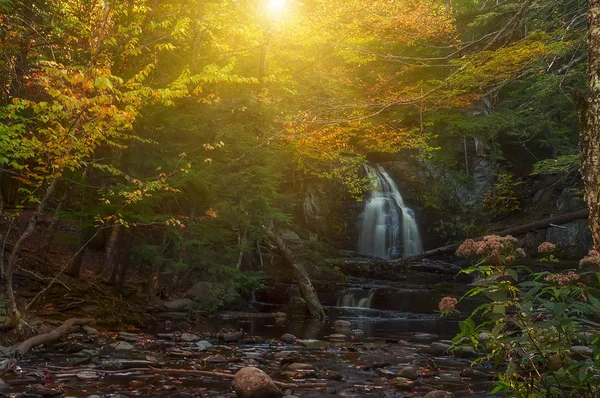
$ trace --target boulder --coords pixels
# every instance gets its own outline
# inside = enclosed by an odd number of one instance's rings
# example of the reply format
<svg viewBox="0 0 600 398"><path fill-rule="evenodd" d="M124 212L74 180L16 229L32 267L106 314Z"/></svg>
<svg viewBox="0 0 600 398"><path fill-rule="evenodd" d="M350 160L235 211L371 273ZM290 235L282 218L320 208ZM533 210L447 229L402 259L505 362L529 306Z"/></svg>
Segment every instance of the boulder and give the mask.
<svg viewBox="0 0 600 398"><path fill-rule="evenodd" d="M282 391L276 386L268 375L258 368L252 367L245 367L236 373L233 379L232 385L236 393L239 398L279 398L283 396Z"/></svg>
<svg viewBox="0 0 600 398"><path fill-rule="evenodd" d="M123 341L117 341L117 342L111 345L115 350L126 351L135 349L135 347L131 344L127 342Z"/></svg>
<svg viewBox="0 0 600 398"><path fill-rule="evenodd" d="M292 334L287 333L281 336L281 340L286 343L292 343L296 342L297 338L296 336Z"/></svg>
<svg viewBox="0 0 600 398"><path fill-rule="evenodd" d="M196 348L200 351L204 351L213 347L213 345L209 342L205 340L203 340L195 343L195 345L199 348Z"/></svg>
<svg viewBox="0 0 600 398"><path fill-rule="evenodd" d="M192 300L188 299L178 299L180 300L175 300L167 302L164 303L164 307L171 310L176 310L189 309L192 304Z"/></svg>
<svg viewBox="0 0 600 398"><path fill-rule="evenodd" d="M344 320L336 320L334 324L334 328L339 329L343 329L350 328L351 324L351 322Z"/></svg>
<svg viewBox="0 0 600 398"><path fill-rule="evenodd" d="M593 357L593 351L590 347L581 345L576 345L578 346L573 346L572 345L571 350L573 353L573 357L578 360L582 360Z"/></svg>

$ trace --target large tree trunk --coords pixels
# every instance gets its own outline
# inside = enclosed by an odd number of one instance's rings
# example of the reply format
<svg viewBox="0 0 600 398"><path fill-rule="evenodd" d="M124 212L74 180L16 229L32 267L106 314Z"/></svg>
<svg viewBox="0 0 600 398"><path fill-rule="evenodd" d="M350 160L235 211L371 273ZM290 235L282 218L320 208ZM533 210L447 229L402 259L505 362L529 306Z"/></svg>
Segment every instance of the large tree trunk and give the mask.
<svg viewBox="0 0 600 398"><path fill-rule="evenodd" d="M7 324L16 328L17 330L20 329L20 315L17 305L13 287L13 276L18 258L20 254L22 246L34 232L39 219L43 214L44 209L49 199L53 193L58 183L58 178L54 178L49 184L44 195L40 200L33 215L31 216L23 233L15 243L9 257L5 272L5 290L7 301Z"/></svg>
<svg viewBox="0 0 600 398"><path fill-rule="evenodd" d="M548 218L534 222L514 227L496 232L495 235L503 236L510 235L519 236L531 231L548 228L553 226L568 223L580 219L584 219L588 217L588 210L579 210L579 211ZM409 261L432 256L449 253L456 251L461 243L456 243L423 252L419 254L407 257L396 261ZM477 240L481 240L482 236L474 239Z"/></svg>
<svg viewBox="0 0 600 398"><path fill-rule="evenodd" d="M600 250L600 0L589 0L588 20L589 26L588 40L589 62L588 75L589 97L581 102L580 117L580 142L582 158L581 172L585 186L585 199L590 213L589 222L594 242L595 249Z"/></svg>
<svg viewBox="0 0 600 398"><path fill-rule="evenodd" d="M299 285L301 294L306 303L311 318L321 321L325 319L326 315L308 275L304 268L293 260L293 256L291 251L282 239L273 232L269 231L269 238L275 247L277 252L282 258L286 265L292 269Z"/></svg>

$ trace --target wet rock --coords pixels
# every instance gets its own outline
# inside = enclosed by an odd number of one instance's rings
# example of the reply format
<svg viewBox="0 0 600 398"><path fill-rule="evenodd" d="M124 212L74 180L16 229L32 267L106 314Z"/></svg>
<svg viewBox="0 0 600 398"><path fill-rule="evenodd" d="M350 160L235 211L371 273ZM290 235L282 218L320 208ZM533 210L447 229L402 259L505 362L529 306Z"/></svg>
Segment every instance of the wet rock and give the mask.
<svg viewBox="0 0 600 398"><path fill-rule="evenodd" d="M91 371L81 371L76 373L76 375L78 379L83 380L92 380L100 378L100 376L97 372Z"/></svg>
<svg viewBox="0 0 600 398"><path fill-rule="evenodd" d="M82 328L87 335L90 336L95 337L93 336L98 336L99 332L96 329L89 326L83 326L83 328Z"/></svg>
<svg viewBox="0 0 600 398"><path fill-rule="evenodd" d="M188 309L190 308L192 304L192 300L188 299L178 299L180 300L175 300L163 303L165 307L171 310L181 310Z"/></svg>
<svg viewBox="0 0 600 398"><path fill-rule="evenodd" d="M429 341L435 339L437 339L439 336L435 334L427 333L416 333L412 335L412 339L418 341Z"/></svg>
<svg viewBox="0 0 600 398"><path fill-rule="evenodd" d="M202 341L197 341L195 344L198 350L200 351L204 351L213 347L213 345L209 342L205 340L200 340Z"/></svg>
<svg viewBox="0 0 600 398"><path fill-rule="evenodd" d="M423 397L426 398L454 398L454 394L446 391L440 390L435 390L428 393Z"/></svg>
<svg viewBox="0 0 600 398"><path fill-rule="evenodd" d="M582 360L587 358L591 358L593 354L593 350L590 347L586 346L573 346L572 345L571 350L573 352L573 356L575 359Z"/></svg>
<svg viewBox="0 0 600 398"><path fill-rule="evenodd" d="M126 351L127 351L135 349L135 347L131 344L127 342L123 341L118 341L115 343L111 344L111 348L112 346L115 350Z"/></svg>
<svg viewBox="0 0 600 398"><path fill-rule="evenodd" d="M412 270L424 272L438 273L443 274L455 275L461 271L461 268L453 264L439 261L429 261L425 260L420 262L411 264L409 267Z"/></svg>
<svg viewBox="0 0 600 398"><path fill-rule="evenodd" d="M27 393L29 394L33 394L44 397L61 396L63 395L63 392L59 390L56 390L45 387L41 385L37 384L38 385L34 385L27 388Z"/></svg>
<svg viewBox="0 0 600 398"><path fill-rule="evenodd" d="M276 320L283 319L287 318L287 314L283 312L276 312L274 315L274 316Z"/></svg>
<svg viewBox="0 0 600 398"><path fill-rule="evenodd" d="M458 374L462 377L481 380L488 379L489 379L494 376L492 376L472 368L465 368Z"/></svg>
<svg viewBox="0 0 600 398"><path fill-rule="evenodd" d="M339 329L341 329L350 328L351 324L351 322L344 320L336 320L334 324L334 328Z"/></svg>
<svg viewBox="0 0 600 398"><path fill-rule="evenodd" d="M126 332L119 332L118 335L120 339L125 341L132 342L136 342L139 338L140 336L137 334Z"/></svg>
<svg viewBox="0 0 600 398"><path fill-rule="evenodd" d="M180 336L180 340L184 342L192 342L200 340L200 337L194 334L190 333L184 333Z"/></svg>
<svg viewBox="0 0 600 398"><path fill-rule="evenodd" d="M327 338L332 341L341 342L346 341L347 338L348 337L343 334L334 334L327 336Z"/></svg>
<svg viewBox="0 0 600 398"><path fill-rule="evenodd" d="M331 387L326 387L323 392L327 394L336 394L337 392L335 388L330 386Z"/></svg>
<svg viewBox="0 0 600 398"><path fill-rule="evenodd" d="M171 340L175 340L175 334L173 333L157 333L157 338L162 339Z"/></svg>
<svg viewBox="0 0 600 398"><path fill-rule="evenodd" d="M241 340L244 336L244 332L245 331L241 330L239 331L235 331L231 332L221 331L217 334L217 338L222 341L227 342L235 342Z"/></svg>
<svg viewBox="0 0 600 398"><path fill-rule="evenodd" d="M236 393L239 398L278 398L283 396L282 391L276 386L268 375L258 368L250 367L246 367L236 373L233 379L232 385Z"/></svg>
<svg viewBox="0 0 600 398"><path fill-rule="evenodd" d="M276 353L274 356L275 359L279 359L279 360L287 358L291 356L297 355L299 353L296 351L291 351L285 350L287 351L281 351Z"/></svg>
<svg viewBox="0 0 600 398"><path fill-rule="evenodd" d="M476 351L474 347L466 346L462 346L464 347L459 347L454 350L453 353L456 357L463 358L474 358L478 356L479 355L477 351Z"/></svg>
<svg viewBox="0 0 600 398"><path fill-rule="evenodd" d="M224 356L220 355L216 355L214 356L210 356L205 359L205 363L207 364L211 364L215 365L216 364L220 364L228 362L226 358Z"/></svg>
<svg viewBox="0 0 600 398"><path fill-rule="evenodd" d="M323 346L327 344L328 343L319 340L311 339L300 339L296 341L298 342L297 343L305 347L314 348L322 347Z"/></svg>
<svg viewBox="0 0 600 398"><path fill-rule="evenodd" d="M312 365L305 363L291 363L285 367L286 370L291 371L295 371L312 370L314 369Z"/></svg>
<svg viewBox="0 0 600 398"><path fill-rule="evenodd" d="M434 356L443 355L447 352L451 345L439 342L435 342L430 345L430 346L425 348L423 351Z"/></svg>
<svg viewBox="0 0 600 398"><path fill-rule="evenodd" d="M289 230L282 230L284 231L280 232L280 235L283 240L294 241L298 241L301 239L300 238L296 232Z"/></svg>
<svg viewBox="0 0 600 398"><path fill-rule="evenodd" d="M413 380L416 380L418 377L418 373L416 369L413 367L409 366L404 368L397 372L397 376Z"/></svg>
<svg viewBox="0 0 600 398"><path fill-rule="evenodd" d="M107 370L118 370L122 369L123 366L120 360L114 359L101 359L103 360L95 361L95 363L101 368Z"/></svg>
<svg viewBox="0 0 600 398"><path fill-rule="evenodd" d="M283 335L282 334L281 339L282 341L288 343L293 343L297 340L296 336L292 334L287 333Z"/></svg>

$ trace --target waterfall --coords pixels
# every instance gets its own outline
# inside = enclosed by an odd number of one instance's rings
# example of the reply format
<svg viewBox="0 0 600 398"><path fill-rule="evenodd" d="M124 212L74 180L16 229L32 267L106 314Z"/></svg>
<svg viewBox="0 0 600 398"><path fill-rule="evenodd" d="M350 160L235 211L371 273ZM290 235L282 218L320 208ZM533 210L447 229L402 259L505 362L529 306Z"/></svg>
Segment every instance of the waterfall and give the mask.
<svg viewBox="0 0 600 398"><path fill-rule="evenodd" d="M374 289L371 289L364 298L360 296L364 296L364 292L351 290L344 293L338 299L337 305L343 307L366 308L371 308L372 301L374 294Z"/></svg>
<svg viewBox="0 0 600 398"><path fill-rule="evenodd" d="M368 177L372 178L376 183L365 206L364 210L360 217L358 250L360 254L391 260L402 256L406 257L422 252L422 242L413 210L406 206L396 184L382 166L378 165L366 164L365 167Z"/></svg>

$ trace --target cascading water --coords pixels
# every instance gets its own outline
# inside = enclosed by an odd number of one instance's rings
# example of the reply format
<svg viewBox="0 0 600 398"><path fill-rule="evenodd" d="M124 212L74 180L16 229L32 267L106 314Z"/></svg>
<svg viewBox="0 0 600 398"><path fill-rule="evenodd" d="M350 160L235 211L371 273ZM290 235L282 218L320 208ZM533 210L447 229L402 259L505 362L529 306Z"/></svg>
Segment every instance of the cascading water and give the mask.
<svg viewBox="0 0 600 398"><path fill-rule="evenodd" d="M405 257L423 252L422 242L413 210L405 206L403 199L396 184L382 166L378 165L366 164L365 168L368 176L375 180L376 184L370 195L359 221L359 232L358 253L389 260L401 257Z"/></svg>

